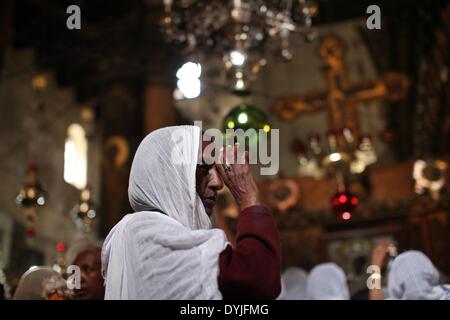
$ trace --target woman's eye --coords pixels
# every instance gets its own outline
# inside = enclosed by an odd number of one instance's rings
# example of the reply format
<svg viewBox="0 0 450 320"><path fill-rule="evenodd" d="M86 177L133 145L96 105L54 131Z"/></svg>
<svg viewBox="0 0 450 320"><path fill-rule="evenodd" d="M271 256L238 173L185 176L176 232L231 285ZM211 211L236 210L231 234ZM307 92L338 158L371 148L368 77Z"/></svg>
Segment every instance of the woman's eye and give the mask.
<svg viewBox="0 0 450 320"><path fill-rule="evenodd" d="M93 271L94 270L90 267L86 266L84 269L84 271L88 273Z"/></svg>
<svg viewBox="0 0 450 320"><path fill-rule="evenodd" d="M203 165L200 165L201 169L205 171L207 173L209 173L210 169L211 171L212 165L205 164L201 164Z"/></svg>

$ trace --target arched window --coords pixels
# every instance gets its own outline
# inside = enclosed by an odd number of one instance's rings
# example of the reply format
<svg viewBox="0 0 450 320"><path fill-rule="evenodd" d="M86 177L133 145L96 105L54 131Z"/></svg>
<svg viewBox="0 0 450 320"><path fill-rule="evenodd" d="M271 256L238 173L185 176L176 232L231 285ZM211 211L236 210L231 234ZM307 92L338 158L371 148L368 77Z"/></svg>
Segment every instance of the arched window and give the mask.
<svg viewBox="0 0 450 320"><path fill-rule="evenodd" d="M86 185L87 181L87 141L84 128L78 124L73 124L69 126L65 143L64 162L64 180L79 189L83 189Z"/></svg>

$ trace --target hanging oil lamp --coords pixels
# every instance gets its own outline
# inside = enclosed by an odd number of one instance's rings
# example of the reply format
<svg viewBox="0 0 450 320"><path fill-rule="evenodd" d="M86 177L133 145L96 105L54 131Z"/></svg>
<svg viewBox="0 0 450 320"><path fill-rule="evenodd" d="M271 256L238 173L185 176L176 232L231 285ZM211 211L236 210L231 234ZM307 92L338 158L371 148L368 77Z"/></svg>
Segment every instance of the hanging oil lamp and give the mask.
<svg viewBox="0 0 450 320"><path fill-rule="evenodd" d="M349 192L345 184L343 176L340 172L336 174L338 185L338 189L334 196L331 199L331 208L335 215L346 221L350 220L356 208L359 204L360 200L357 196Z"/></svg>
<svg viewBox="0 0 450 320"><path fill-rule="evenodd" d="M16 198L16 202L24 208L26 219L26 232L28 236L32 237L36 235L35 227L35 223L38 218L38 208L44 206L46 202L45 199L45 192L40 183L38 177L38 170L37 166L33 163L28 165L26 172L25 183Z"/></svg>
<svg viewBox="0 0 450 320"><path fill-rule="evenodd" d="M55 271L61 274L64 274L66 269L65 252L66 250L65 243L59 241L56 245L56 261L52 268Z"/></svg>
<svg viewBox="0 0 450 320"><path fill-rule="evenodd" d="M96 215L94 205L91 199L91 191L89 185L81 191L79 203L75 205L72 210L71 215L76 224L79 231L87 233L91 231L92 223Z"/></svg>

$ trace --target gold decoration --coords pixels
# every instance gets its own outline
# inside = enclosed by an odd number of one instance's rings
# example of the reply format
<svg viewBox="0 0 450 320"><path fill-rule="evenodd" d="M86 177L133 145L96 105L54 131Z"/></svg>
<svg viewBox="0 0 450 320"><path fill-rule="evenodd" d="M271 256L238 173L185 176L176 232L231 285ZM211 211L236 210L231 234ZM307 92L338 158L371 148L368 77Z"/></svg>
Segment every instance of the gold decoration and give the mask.
<svg viewBox="0 0 450 320"><path fill-rule="evenodd" d="M86 232L86 233L91 231L92 223L95 217L96 217L96 213L94 205L91 199L91 191L89 187L85 187L81 192L80 196L80 200L78 204L74 206L71 213L72 217L76 224L79 231Z"/></svg>
<svg viewBox="0 0 450 320"><path fill-rule="evenodd" d="M39 92L43 91L47 88L48 84L47 77L43 74L38 74L34 76L32 80L32 86L35 91Z"/></svg>
<svg viewBox="0 0 450 320"><path fill-rule="evenodd" d="M16 202L24 208L26 219L27 234L34 237L35 233L34 225L37 220L38 216L38 207L45 205L45 193L38 179L38 170L36 164L30 164L27 169L26 174L26 178L25 183L16 198Z"/></svg>
<svg viewBox="0 0 450 320"><path fill-rule="evenodd" d="M441 189L442 189L446 182L446 177L448 166L446 162L439 160L433 160L427 161L421 160L417 160L414 164L413 173L413 177L415 180L415 191L419 194L423 194L427 189L430 193L430 196L435 200L439 200L439 193Z"/></svg>
<svg viewBox="0 0 450 320"><path fill-rule="evenodd" d="M108 155L111 151L113 158L113 162L116 167L121 167L125 164L129 157L129 147L127 142L124 137L117 135L113 136L112 136L106 141L105 145Z"/></svg>
<svg viewBox="0 0 450 320"><path fill-rule="evenodd" d="M298 203L300 194L298 186L295 180L288 179L286 180L277 180L270 183L268 195L269 199L268 200L270 205L280 213L283 214L289 209L293 207Z"/></svg>
<svg viewBox="0 0 450 320"><path fill-rule="evenodd" d="M348 77L348 71L344 57L346 48L344 42L339 38L335 36L329 36L325 38L320 47L319 53L326 65L324 73L323 73L328 85L328 91L316 91L298 96L287 96L277 100L273 106L273 110L276 115L286 121L292 121L302 113L313 112L326 109L329 115L330 129L337 130L347 127L352 129L357 138L359 135L359 130L357 110L357 106L359 102L375 100L376 99L385 99L389 101L398 101L405 96L409 85L408 79L402 74L391 72L386 74L374 81L365 81L355 84L350 84Z"/></svg>

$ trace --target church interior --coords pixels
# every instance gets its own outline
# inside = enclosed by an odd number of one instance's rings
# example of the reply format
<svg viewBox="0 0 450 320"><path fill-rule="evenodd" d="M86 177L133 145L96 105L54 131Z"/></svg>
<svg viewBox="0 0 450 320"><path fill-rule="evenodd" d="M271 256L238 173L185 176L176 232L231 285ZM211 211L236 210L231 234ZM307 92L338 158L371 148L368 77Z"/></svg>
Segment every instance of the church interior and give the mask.
<svg viewBox="0 0 450 320"><path fill-rule="evenodd" d="M259 164L253 167L262 202L273 212L280 233L283 269L297 267L309 271L317 264L330 261L339 265L346 274L350 293L354 294L366 286L372 250L377 243L387 239L398 253L413 249L425 252L446 281L450 282L450 3L445 0L269 0L232 0L228 1L180 0L89 1L85 0L1 0L0 5L0 181L0 279L6 299L11 297L22 275L33 266L47 266L60 273L71 263L70 252L79 242L90 241L100 245L110 230L124 215L132 212L128 198L128 182L132 160L140 141L149 133L159 128L176 125L193 125L195 121L202 121L202 128L262 130L267 133L278 131L279 170L273 175L259 175ZM234 232L239 214L228 189L220 190L213 220Z"/></svg>

